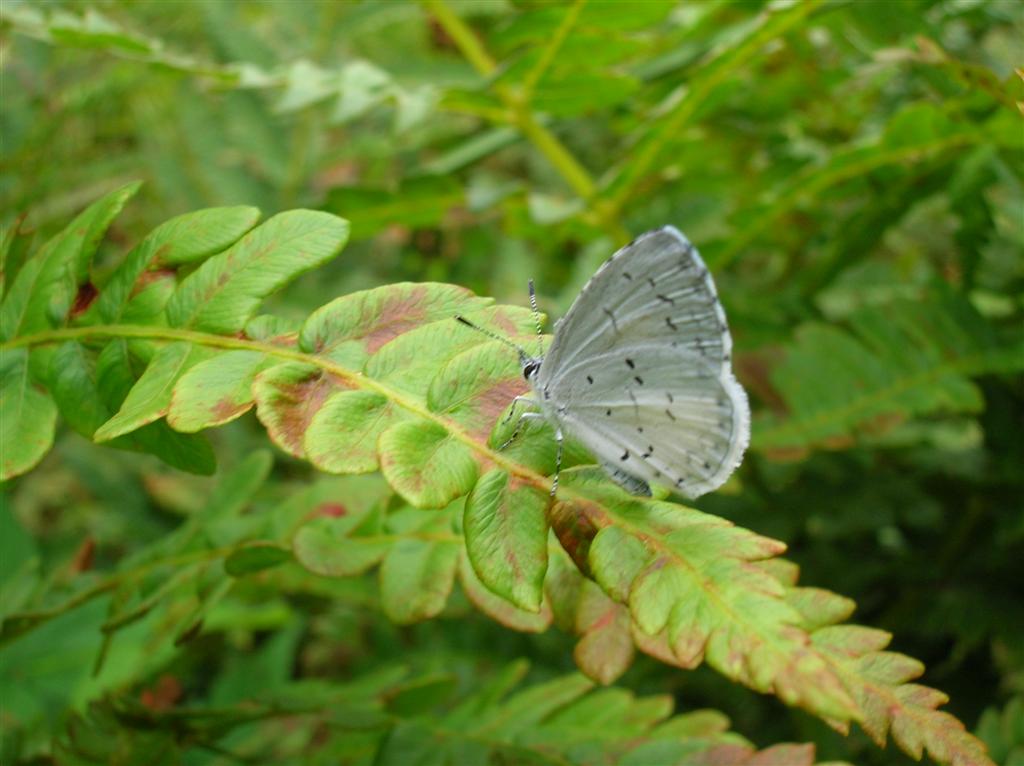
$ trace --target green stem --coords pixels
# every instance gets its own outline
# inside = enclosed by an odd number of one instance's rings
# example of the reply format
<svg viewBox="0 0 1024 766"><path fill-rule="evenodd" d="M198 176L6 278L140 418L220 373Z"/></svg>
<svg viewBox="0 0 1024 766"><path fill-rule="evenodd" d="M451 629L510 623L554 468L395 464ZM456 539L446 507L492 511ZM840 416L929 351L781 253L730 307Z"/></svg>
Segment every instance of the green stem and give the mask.
<svg viewBox="0 0 1024 766"><path fill-rule="evenodd" d="M983 136L973 132L963 132L920 143L886 149L873 145L869 153L858 147L838 152L827 166L808 168L799 172L781 189L769 207L754 218L747 218L721 250L709 258L709 264L715 268L722 268L728 265L778 219L789 212L804 200L816 200L822 192L847 180L863 176L877 168L900 163L912 163L983 140Z"/></svg>
<svg viewBox="0 0 1024 766"><path fill-rule="evenodd" d="M211 348L254 351L280 359L312 365L344 381L351 387L372 391L381 395L420 418L434 423L449 432L453 438L480 454L491 463L543 490L550 488L548 478L507 458L476 439L457 424L430 410L417 399L324 357L306 353L295 349L242 338L221 336L179 328L126 325L108 325L53 329L15 338L0 344L0 352L16 348L37 346L90 338L131 338L170 342L183 341Z"/></svg>
<svg viewBox="0 0 1024 766"><path fill-rule="evenodd" d="M545 157L575 193L593 207L598 186L590 174L558 138L538 121L531 111L524 93L515 92L506 86L496 85L494 91L511 115L511 121ZM451 9L443 0L423 0L424 7L430 12L481 77L492 78L499 66L485 49L476 35ZM628 241L630 235L614 213L599 205L596 219L600 226L619 243ZM570 13L578 14L584 4L579 0ZM574 18L562 22L565 29L563 36L568 34L571 23L566 27L566 21L574 23ZM551 48L550 57L554 57L561 42ZM538 79L543 73L545 66L536 70Z"/></svg>
<svg viewBox="0 0 1024 766"><path fill-rule="evenodd" d="M497 70L497 65L484 48L475 34L447 5L443 0L423 0L423 4L435 18L473 67L483 76L489 77Z"/></svg>
<svg viewBox="0 0 1024 766"><path fill-rule="evenodd" d="M577 195L589 202L596 192L596 184L586 170L554 135L537 121L529 111L519 107L515 112L517 125L521 131L541 152L551 163Z"/></svg>
<svg viewBox="0 0 1024 766"><path fill-rule="evenodd" d="M753 58L764 45L794 27L822 4L822 0L805 0L792 8L779 12L774 18L768 16L765 22L751 35L736 47L726 49L711 59L702 71L703 76L691 81L690 89L663 120L648 135L630 161L607 203L606 216L617 216L639 184L671 141L676 140L696 113L722 82Z"/></svg>
<svg viewBox="0 0 1024 766"><path fill-rule="evenodd" d="M561 23L540 57L523 82L522 87L524 98L528 100L532 94L534 89L548 69L567 38L569 33L577 22L581 12L586 4L587 0L576 0L566 12Z"/></svg>

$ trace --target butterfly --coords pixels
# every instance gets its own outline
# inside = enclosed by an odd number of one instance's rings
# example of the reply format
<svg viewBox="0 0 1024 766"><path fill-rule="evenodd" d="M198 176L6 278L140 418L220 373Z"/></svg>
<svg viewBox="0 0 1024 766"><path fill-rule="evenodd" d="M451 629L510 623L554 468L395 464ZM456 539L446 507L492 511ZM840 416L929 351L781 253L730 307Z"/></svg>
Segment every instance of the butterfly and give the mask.
<svg viewBox="0 0 1024 766"><path fill-rule="evenodd" d="M555 324L554 338L546 354L533 356L517 346L524 377L531 387L531 395L515 398L530 409L521 419L543 418L553 425L558 446L552 496L557 490L563 440L569 435L591 450L611 479L633 494L650 494L650 483L665 485L691 499L720 487L739 465L750 439L750 411L747 396L731 370L732 343L723 309L710 274L694 246L675 227L667 226L645 233L612 255L586 284L563 319ZM536 301L531 283L531 301L536 312Z"/></svg>

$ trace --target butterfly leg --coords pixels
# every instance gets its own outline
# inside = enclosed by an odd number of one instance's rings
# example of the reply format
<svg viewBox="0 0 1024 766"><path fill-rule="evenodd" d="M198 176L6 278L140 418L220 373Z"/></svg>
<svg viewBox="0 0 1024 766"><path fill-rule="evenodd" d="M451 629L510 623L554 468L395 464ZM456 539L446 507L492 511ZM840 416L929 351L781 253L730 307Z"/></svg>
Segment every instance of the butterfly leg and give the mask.
<svg viewBox="0 0 1024 766"><path fill-rule="evenodd" d="M550 496L555 497L558 487L563 451L564 436L560 428L556 430L555 436L557 444L555 467L555 471Z"/></svg>
<svg viewBox="0 0 1024 766"><path fill-rule="evenodd" d="M527 405L532 405L536 406L536 401L528 395L523 395L514 397L511 407L507 416L503 419L502 423L503 425L509 422L512 418L515 412L517 405L521 402Z"/></svg>
<svg viewBox="0 0 1024 766"><path fill-rule="evenodd" d="M541 413L527 412L521 415L512 434L498 449L498 451L502 451L518 438L522 428L523 422L530 419L543 419L543 415Z"/></svg>

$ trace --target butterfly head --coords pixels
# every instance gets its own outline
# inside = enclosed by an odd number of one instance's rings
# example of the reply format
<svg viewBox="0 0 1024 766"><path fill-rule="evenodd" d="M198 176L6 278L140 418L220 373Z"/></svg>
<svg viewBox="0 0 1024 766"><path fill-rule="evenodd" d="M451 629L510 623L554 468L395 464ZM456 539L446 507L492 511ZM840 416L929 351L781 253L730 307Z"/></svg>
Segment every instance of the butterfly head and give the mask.
<svg viewBox="0 0 1024 766"><path fill-rule="evenodd" d="M522 366L523 374L524 379L530 382L535 378L540 368L542 359L530 357L521 351L520 354L520 362Z"/></svg>

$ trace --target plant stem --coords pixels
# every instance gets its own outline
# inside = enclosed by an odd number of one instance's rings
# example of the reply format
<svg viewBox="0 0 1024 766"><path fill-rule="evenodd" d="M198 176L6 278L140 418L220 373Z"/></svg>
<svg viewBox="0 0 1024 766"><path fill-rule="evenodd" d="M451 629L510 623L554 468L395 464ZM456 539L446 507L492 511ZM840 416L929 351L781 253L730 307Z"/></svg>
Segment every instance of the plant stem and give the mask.
<svg viewBox="0 0 1024 766"><path fill-rule="evenodd" d="M473 67L484 77L490 77L497 70L497 64L489 55L473 32L447 5L443 0L423 0L423 4L435 18Z"/></svg>
<svg viewBox="0 0 1024 766"><path fill-rule="evenodd" d="M574 4L569 7L558 28L534 66L523 81L522 89L526 99L530 98L536 86L553 62L555 57L567 38L569 33L577 22L581 12L586 4L587 0L575 0Z"/></svg>
<svg viewBox="0 0 1024 766"><path fill-rule="evenodd" d="M591 175L557 137L536 119L529 107L528 97L530 86L516 92L507 86L496 84L493 90L511 114L511 121L534 146L546 157L570 188L590 206L594 208L597 186ZM492 78L499 66L485 49L473 31L451 9L443 0L423 0L424 5L454 42L467 60L482 77ZM598 205L596 221L618 244L629 240L629 233L621 223L616 214L609 211L602 205ZM561 44L553 40L549 48L552 60ZM577 0L576 6L569 11L577 16L583 5L582 0ZM542 67L535 67L537 79L542 75L549 62ZM565 29L562 35L567 35L571 25L563 22ZM575 19L571 17L566 21L574 23Z"/></svg>
<svg viewBox="0 0 1024 766"><path fill-rule="evenodd" d="M595 183L586 170L557 138L543 126L524 108L519 108L515 113L517 125L521 131L547 158L573 190L581 197L588 202L592 199L596 190Z"/></svg>
<svg viewBox="0 0 1024 766"><path fill-rule="evenodd" d="M445 429L453 438L479 454L490 462L540 489L547 491L551 485L548 478L506 457L473 437L459 425L428 409L424 403L407 394L341 365L330 359L291 348L243 338L220 336L188 329L131 325L98 325L92 326L53 329L18 337L0 344L0 353L15 348L36 346L90 338L131 338L170 342L183 341L211 348L254 351L285 360L298 362L314 366L343 380L354 388L369 390L380 394L404 409Z"/></svg>
<svg viewBox="0 0 1024 766"><path fill-rule="evenodd" d="M782 11L765 12L763 23L739 45L712 52L710 59L688 85L689 89L668 115L653 125L646 137L638 144L638 148L616 183L608 201L605 215L618 216L636 188L671 141L676 140L701 107L722 83L754 57L769 42L795 26L822 5L822 0L805 0Z"/></svg>

